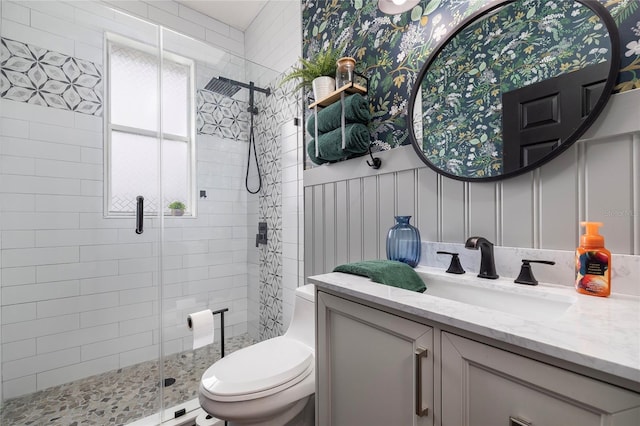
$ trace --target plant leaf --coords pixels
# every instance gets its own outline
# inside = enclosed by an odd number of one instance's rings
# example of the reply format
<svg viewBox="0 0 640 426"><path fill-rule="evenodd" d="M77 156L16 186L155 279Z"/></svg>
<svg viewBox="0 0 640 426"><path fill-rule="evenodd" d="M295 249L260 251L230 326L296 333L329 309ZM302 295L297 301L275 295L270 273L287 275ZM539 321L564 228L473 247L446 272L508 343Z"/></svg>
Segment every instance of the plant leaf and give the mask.
<svg viewBox="0 0 640 426"><path fill-rule="evenodd" d="M526 18L529 19L533 16L535 15L536 11L535 7L531 7L533 8L530 8L526 15Z"/></svg>
<svg viewBox="0 0 640 426"><path fill-rule="evenodd" d="M431 0L425 7L423 13L421 14L426 15L428 15L434 11L440 4L441 1L439 0Z"/></svg>
<svg viewBox="0 0 640 426"><path fill-rule="evenodd" d="M418 21L421 19L422 15L422 7L418 5L419 6L414 7L411 12L411 20L414 21Z"/></svg>

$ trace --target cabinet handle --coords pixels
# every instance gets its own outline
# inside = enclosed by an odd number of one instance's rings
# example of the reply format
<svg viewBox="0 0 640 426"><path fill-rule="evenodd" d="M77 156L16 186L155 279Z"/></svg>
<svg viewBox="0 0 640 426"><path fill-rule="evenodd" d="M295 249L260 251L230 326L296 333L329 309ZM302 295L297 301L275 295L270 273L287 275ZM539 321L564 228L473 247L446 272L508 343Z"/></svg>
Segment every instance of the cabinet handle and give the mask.
<svg viewBox="0 0 640 426"><path fill-rule="evenodd" d="M415 353L416 375L415 381L416 385L415 393L416 397L415 406L415 414L421 417L428 415L428 408L422 408L422 366L421 359L428 357L428 350L423 348L418 348Z"/></svg>
<svg viewBox="0 0 640 426"><path fill-rule="evenodd" d="M510 422L509 426L532 426L534 425L530 422L523 420L522 419L510 416L509 418Z"/></svg>

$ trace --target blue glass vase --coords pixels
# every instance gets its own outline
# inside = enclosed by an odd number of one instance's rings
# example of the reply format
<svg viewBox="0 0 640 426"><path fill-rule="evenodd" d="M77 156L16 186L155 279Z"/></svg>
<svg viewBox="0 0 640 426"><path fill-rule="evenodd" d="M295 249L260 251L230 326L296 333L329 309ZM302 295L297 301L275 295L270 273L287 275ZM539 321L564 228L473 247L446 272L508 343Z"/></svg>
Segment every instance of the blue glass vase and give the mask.
<svg viewBox="0 0 640 426"><path fill-rule="evenodd" d="M411 216L395 216L396 223L389 231L387 236L386 245L387 259L399 261L406 263L414 268L419 262L421 254L421 240L419 230L409 223Z"/></svg>

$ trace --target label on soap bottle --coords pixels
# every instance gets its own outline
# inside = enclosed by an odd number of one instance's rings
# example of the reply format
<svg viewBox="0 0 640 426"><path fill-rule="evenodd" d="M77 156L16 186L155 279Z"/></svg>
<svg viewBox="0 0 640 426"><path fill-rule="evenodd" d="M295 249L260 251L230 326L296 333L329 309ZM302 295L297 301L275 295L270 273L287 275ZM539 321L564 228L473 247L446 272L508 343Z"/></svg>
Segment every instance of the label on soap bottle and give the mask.
<svg viewBox="0 0 640 426"><path fill-rule="evenodd" d="M609 257L606 253L599 251L586 251L578 255L578 261L576 265L576 288L584 290L585 292L597 294L606 292L608 288L608 278L607 273L609 262Z"/></svg>

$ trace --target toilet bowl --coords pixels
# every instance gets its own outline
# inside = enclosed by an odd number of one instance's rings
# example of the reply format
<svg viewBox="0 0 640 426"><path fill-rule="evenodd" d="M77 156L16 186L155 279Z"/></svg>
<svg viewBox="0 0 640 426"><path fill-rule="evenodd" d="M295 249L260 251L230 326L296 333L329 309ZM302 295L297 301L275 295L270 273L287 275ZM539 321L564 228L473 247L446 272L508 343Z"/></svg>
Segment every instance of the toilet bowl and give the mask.
<svg viewBox="0 0 640 426"><path fill-rule="evenodd" d="M218 361L206 370L202 377L199 389L199 402L204 411L219 419L228 421L232 425L259 425L280 426L288 424L305 425L313 425L313 402L315 390L315 334L314 315L315 297L313 285L306 285L296 289L293 317L285 334L236 351Z"/></svg>

